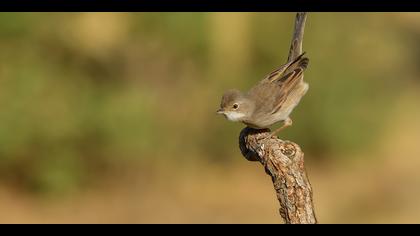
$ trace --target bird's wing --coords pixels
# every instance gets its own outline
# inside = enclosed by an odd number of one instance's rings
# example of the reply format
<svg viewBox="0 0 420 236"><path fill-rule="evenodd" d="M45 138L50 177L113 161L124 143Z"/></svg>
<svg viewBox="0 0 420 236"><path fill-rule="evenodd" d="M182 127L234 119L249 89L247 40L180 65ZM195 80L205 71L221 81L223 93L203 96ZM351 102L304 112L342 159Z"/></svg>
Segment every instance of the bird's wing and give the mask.
<svg viewBox="0 0 420 236"><path fill-rule="evenodd" d="M309 60L308 58L304 57L305 52L300 55L294 60L281 66L277 69L269 74L264 80L267 80L271 82L275 82L277 80L282 79L280 80L285 80L284 76L285 77L295 70L297 68L302 68L300 69L304 70L307 68Z"/></svg>
<svg viewBox="0 0 420 236"><path fill-rule="evenodd" d="M258 106L256 113L261 112L265 114L270 113L274 113L279 110L292 89L299 83L303 76L303 72L306 68L308 64L308 58L302 56L305 54L303 53L294 60L293 61L281 66L277 69L269 74L248 92L248 94L252 94L254 96L258 96L257 100L265 103L265 106Z"/></svg>
<svg viewBox="0 0 420 236"><path fill-rule="evenodd" d="M285 100L297 84L302 80L304 70L308 67L309 58L303 57L304 53L303 53L290 63L286 64L287 66L278 70L275 74L271 73L271 78L269 75L268 79L272 88L279 91L273 93L274 97L274 101L272 110L272 114L276 113L283 105Z"/></svg>
<svg viewBox="0 0 420 236"><path fill-rule="evenodd" d="M273 103L273 107L271 111L272 114L276 113L282 106L289 95L292 90L293 92L293 90L297 84L299 84L303 77L303 70L300 68L298 68L293 71L282 77L274 82L279 86L280 93L273 93L278 95L274 98L275 102Z"/></svg>

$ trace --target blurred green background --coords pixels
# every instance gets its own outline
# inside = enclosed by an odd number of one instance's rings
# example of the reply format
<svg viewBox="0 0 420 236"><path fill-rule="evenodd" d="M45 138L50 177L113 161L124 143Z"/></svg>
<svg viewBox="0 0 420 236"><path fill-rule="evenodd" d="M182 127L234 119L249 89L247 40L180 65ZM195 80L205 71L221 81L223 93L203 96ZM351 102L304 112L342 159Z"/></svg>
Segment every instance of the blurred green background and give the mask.
<svg viewBox="0 0 420 236"><path fill-rule="evenodd" d="M259 164L248 162L241 156L238 145L238 136L243 124L229 122L215 113L224 91L230 88L246 90L267 74L286 61L295 17L295 13L0 13L0 181L0 223L280 223L278 204L270 179ZM311 61L304 78L310 85L309 91L292 114L294 125L280 134L281 138L299 143L305 152L308 173L314 192L315 208L319 223L420 223L420 145L420 69L420 13L308 13L303 47Z"/></svg>

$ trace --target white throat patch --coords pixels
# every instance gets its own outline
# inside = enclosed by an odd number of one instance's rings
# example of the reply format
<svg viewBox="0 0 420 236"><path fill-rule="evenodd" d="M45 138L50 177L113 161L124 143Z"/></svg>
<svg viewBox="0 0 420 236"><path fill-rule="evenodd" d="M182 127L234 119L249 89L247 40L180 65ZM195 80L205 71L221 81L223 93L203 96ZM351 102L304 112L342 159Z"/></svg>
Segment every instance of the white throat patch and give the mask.
<svg viewBox="0 0 420 236"><path fill-rule="evenodd" d="M233 111L230 111L225 113L226 118L231 121L241 121L242 118L246 116L242 113L237 112Z"/></svg>

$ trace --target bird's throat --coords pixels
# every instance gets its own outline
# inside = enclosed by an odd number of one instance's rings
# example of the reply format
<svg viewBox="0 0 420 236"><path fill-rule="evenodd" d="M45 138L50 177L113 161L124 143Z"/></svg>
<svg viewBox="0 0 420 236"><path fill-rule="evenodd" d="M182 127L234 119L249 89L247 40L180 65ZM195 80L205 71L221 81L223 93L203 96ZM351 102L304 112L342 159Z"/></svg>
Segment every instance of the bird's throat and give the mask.
<svg viewBox="0 0 420 236"><path fill-rule="evenodd" d="M226 112L225 115L225 116L228 120L236 122L238 121L242 121L244 119L245 115L245 114L239 112L231 111L230 112Z"/></svg>

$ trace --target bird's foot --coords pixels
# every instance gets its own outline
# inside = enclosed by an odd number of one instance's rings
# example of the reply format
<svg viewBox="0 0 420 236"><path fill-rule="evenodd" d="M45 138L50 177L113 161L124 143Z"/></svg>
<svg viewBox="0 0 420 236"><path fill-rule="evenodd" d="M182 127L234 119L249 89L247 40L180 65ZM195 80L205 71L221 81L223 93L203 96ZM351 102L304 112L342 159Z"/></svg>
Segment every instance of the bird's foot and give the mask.
<svg viewBox="0 0 420 236"><path fill-rule="evenodd" d="M264 142L271 138L279 138L275 135L286 128L290 126L292 126L292 122L291 118L286 118L288 119L284 120L284 124L279 128L272 132L264 138L261 140Z"/></svg>

